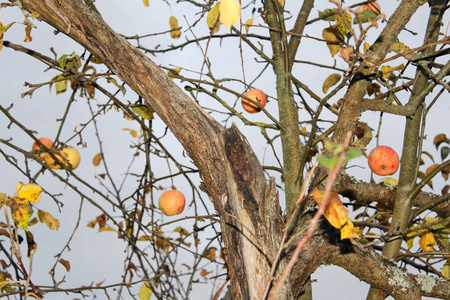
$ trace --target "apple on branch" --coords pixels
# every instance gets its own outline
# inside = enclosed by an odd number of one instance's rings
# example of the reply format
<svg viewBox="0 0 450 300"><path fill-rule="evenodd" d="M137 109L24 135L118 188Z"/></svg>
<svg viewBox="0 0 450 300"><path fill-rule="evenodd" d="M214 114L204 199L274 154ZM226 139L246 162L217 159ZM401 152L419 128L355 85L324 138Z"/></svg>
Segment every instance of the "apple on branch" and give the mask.
<svg viewBox="0 0 450 300"><path fill-rule="evenodd" d="M165 215L170 216L180 214L183 212L185 205L185 197L183 193L179 191L175 190L170 190L165 192L160 196L158 204L160 209Z"/></svg>
<svg viewBox="0 0 450 300"><path fill-rule="evenodd" d="M77 168L80 162L81 158L80 154L76 148L72 147L65 147L60 150L61 151L55 152L53 153L56 158L60 161L60 163L57 161L48 153L45 154L45 162L50 168L55 169L61 169L63 168L61 164L61 163L73 170Z"/></svg>
<svg viewBox="0 0 450 300"><path fill-rule="evenodd" d="M53 143L54 142L50 139L46 137L44 137L37 139L41 142L39 143L36 141L34 142L32 146L32 150L41 161L45 160L45 156L46 150L42 147L41 143L42 144L48 148L50 149L52 147Z"/></svg>
<svg viewBox="0 0 450 300"><path fill-rule="evenodd" d="M394 174L398 170L400 161L398 155L395 150L388 146L378 146L369 153L368 160L369 167L374 173L381 176L385 176Z"/></svg>
<svg viewBox="0 0 450 300"><path fill-rule="evenodd" d="M263 107L265 106L267 102L267 98L265 94L262 90L258 89L252 89L244 94L244 96L249 98L255 102L257 102ZM252 103L246 99L242 97L241 102L242 106L247 112L252 113L256 113L261 111L261 108L256 105L257 104Z"/></svg>

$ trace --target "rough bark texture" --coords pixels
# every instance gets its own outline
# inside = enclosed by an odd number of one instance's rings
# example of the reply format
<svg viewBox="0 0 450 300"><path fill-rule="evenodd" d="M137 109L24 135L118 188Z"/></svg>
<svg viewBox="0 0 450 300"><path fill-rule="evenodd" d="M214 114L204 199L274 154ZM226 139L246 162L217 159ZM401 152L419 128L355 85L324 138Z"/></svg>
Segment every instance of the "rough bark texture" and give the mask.
<svg viewBox="0 0 450 300"><path fill-rule="evenodd" d="M269 273L280 244L284 225L274 181L267 182L260 164L247 141L234 126L229 129L223 128L180 89L148 58L111 29L95 11L91 9L81 0L62 1L60 6L56 0L21 0L24 9L39 13L41 19L73 39L105 63L110 69L148 102L176 136L188 153L201 173L204 189L211 198L220 217L222 234L227 253L227 261L233 299L261 299L270 280ZM316 232L301 252L298 263L278 299L296 299L308 277L320 264L335 264L343 267L362 280L400 299L419 299L420 295L450 297L450 283L434 281L427 289L419 277L401 273L400 269L369 248L355 247L351 243L339 241L339 232L325 225ZM359 117L358 106L362 98L360 89L365 88L365 79L353 81L344 104L343 114L351 119L338 122L339 133L334 137L339 140ZM403 1L411 4L411 9L396 14L390 24L400 31L417 6L416 1ZM336 184L344 193L352 193L363 199L375 196L352 185L344 186L346 176L342 176ZM284 251L279 265L281 272L301 235L297 235L290 241ZM303 213L299 219L298 232L307 227L311 218L312 213ZM369 185L369 187L383 192L389 200L395 198L395 192L381 186ZM387 44L392 37L383 36L377 47ZM383 58L382 50L378 55L372 55L373 61ZM391 281L400 273L401 282Z"/></svg>

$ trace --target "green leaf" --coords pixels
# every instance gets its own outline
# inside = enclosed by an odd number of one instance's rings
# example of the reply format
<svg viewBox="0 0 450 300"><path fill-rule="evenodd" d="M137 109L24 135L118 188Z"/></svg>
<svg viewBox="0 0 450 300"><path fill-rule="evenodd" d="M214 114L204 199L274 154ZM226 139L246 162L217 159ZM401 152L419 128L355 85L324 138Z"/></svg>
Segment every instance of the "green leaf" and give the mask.
<svg viewBox="0 0 450 300"><path fill-rule="evenodd" d="M441 160L444 161L448 156L450 152L450 148L446 146L445 146L441 148L440 152L441 156Z"/></svg>
<svg viewBox="0 0 450 300"><path fill-rule="evenodd" d="M348 161L354 158L358 157L362 155L362 151L360 149L352 148L351 148L346 151L346 152L344 160L343 165L345 165L349 162Z"/></svg>
<svg viewBox="0 0 450 300"><path fill-rule="evenodd" d="M58 62L61 68L65 69L63 70L72 69L77 69L81 67L81 61L78 55L74 52L73 53L69 55L65 54L61 56L58 60Z"/></svg>
<svg viewBox="0 0 450 300"><path fill-rule="evenodd" d="M318 156L317 159L321 165L330 169L334 168L337 164L338 163L338 159L336 156L332 156L324 154L322 154Z"/></svg>
<svg viewBox="0 0 450 300"><path fill-rule="evenodd" d="M130 106L133 112L134 112L138 115L144 119L148 120L152 120L153 118L153 110L151 107L144 104L138 104L136 105L132 105Z"/></svg>
<svg viewBox="0 0 450 300"><path fill-rule="evenodd" d="M68 80L61 80L66 77L62 74L57 77L57 82L56 80L55 85L56 95L62 94L62 93L66 92L68 83Z"/></svg>
<svg viewBox="0 0 450 300"><path fill-rule="evenodd" d="M319 18L325 21L335 21L336 17L336 14L334 9L332 9L328 8L330 9L326 9L323 11L319 11Z"/></svg>
<svg viewBox="0 0 450 300"><path fill-rule="evenodd" d="M357 25L358 21L362 23L370 22L376 18L378 14L370 10L363 10L362 12L358 14L358 17L353 20L353 23Z"/></svg>
<svg viewBox="0 0 450 300"><path fill-rule="evenodd" d="M4 26L0 27L0 35L1 35L7 31L14 23L15 23L17 22L13 22Z"/></svg>

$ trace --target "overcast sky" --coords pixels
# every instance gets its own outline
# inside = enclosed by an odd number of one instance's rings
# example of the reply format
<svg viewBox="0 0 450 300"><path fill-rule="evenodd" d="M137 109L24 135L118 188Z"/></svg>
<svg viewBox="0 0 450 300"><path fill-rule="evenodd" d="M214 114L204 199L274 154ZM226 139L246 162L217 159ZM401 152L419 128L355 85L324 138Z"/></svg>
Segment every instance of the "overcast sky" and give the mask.
<svg viewBox="0 0 450 300"><path fill-rule="evenodd" d="M123 269L123 256L125 243L112 232L99 233L85 226L101 213L48 173L39 177L39 183L53 193L62 193L63 208L60 212L57 206L48 196L43 196L38 208L51 213L62 222L59 231L50 231L42 224L35 225L32 230L39 247L34 260L32 280L37 284L52 284L48 271L54 263L54 255L63 249L79 220L79 228L70 244L71 251L65 251L63 258L72 262L72 270L66 273L61 266L57 268L57 277L66 276L67 285L60 285L66 288L104 281L109 284L120 282ZM58 129L57 119L62 117L71 92L70 88L65 94L57 96L46 87L36 90L32 97L21 98L20 94L26 91L23 82L38 83L48 81L58 73L46 70L46 66L32 58L4 47L0 54L0 82L1 88L0 105L7 107L13 104L10 113L39 136L55 137ZM150 7L145 8L141 1L97 0L95 4L106 21L116 30L126 36L168 30L168 16L175 15L184 29L188 27L183 18L188 6L184 4L170 7L163 1L150 1ZM133 158L134 151L129 146L134 140L124 128L139 130L139 124L124 119L121 113L111 112L101 118L98 124L110 169L119 184ZM321 267L313 276L314 299L364 299L369 286L341 269L333 267ZM32 31L33 42L23 43L24 32L22 24L15 24L7 33L3 39L31 48L53 58L50 47L58 54L82 53L83 49L62 34L54 35L53 29L45 24L35 21L38 28ZM223 41L222 48L215 47L209 54L213 63L212 67L217 77L242 78L242 70L240 66L239 49L230 42ZM77 146L82 156L82 163L75 173L96 183L95 175L105 171L92 165L92 158L99 150L94 129L90 126L83 134L83 139L87 142L88 148ZM181 66L199 71L203 60L195 46L189 46L182 51L151 57L157 64ZM437 156L430 143L436 133L449 133L449 102L439 101L432 110L433 117L427 120L429 135L424 149ZM384 115L380 143L389 145L400 152L402 146L404 118ZM79 138L71 139L74 129L90 118L85 99L78 98L60 138L75 147ZM244 128L243 124L233 119L246 134L259 158L266 165L275 164L274 157L268 153L266 141L259 135L259 130L252 128ZM15 125L7 128L9 121L1 114L0 119L0 139L13 138L12 144L31 150L32 139ZM28 179L1 158L0 163L1 176L0 191L12 196L17 182ZM300 64L294 70L295 75L316 91L321 91L321 85L327 74L322 69ZM333 61L326 48L310 42L299 50L299 59L316 61L318 57L323 57L323 64L333 65ZM427 18L428 5L424 5L407 28L416 32L422 37ZM261 88L270 96L275 96L273 73L270 69L253 84ZM17 8L0 9L0 19L6 24L24 19ZM349 172L359 179L368 180L370 173L364 160L360 158ZM251 63L252 55L245 69L247 81L251 81L263 69L262 65ZM178 142L172 138L168 138L169 147L181 162L188 163ZM190 297L193 299L207 299L211 290L209 286L199 286ZM365 112L361 119L377 129L379 113ZM414 38L406 32L401 36L410 47L420 46L423 38ZM149 47L179 42L161 38L142 41ZM398 1L387 0L379 2L383 11L389 16ZM331 6L327 1L318 1L311 16L316 17L318 11ZM24 158L0 143L0 148L7 153L16 156L19 164L24 165ZM130 193L135 186L134 179L127 178L123 194ZM321 26L313 26L304 33L320 37ZM74 299L76 295L61 295L53 294L44 299ZM142 156L132 165L133 170L142 171ZM276 116L276 101L270 101L266 108ZM177 182L177 189L186 189L189 196L190 189L186 182ZM163 174L168 173L167 167L162 160L160 165L155 168ZM125 98L134 103L136 96L129 90ZM39 165L32 163L29 167L33 175L39 170ZM156 135L164 132L164 125L155 125ZM249 116L253 120L269 120L264 115ZM183 215L194 215L194 209L188 206ZM287 11L293 5L297 5L297 1L287 0ZM336 65L345 69L343 60L337 60ZM248 12L244 12L243 21L251 17ZM163 184L167 189L172 183L166 180ZM442 186L442 179L437 179L435 185ZM375 40L377 34L369 34L369 39ZM103 293L98 293L98 299L104 299ZM100 66L98 71L106 71L106 67ZM349 5L360 1L345 1ZM2 238L2 242L6 247L9 243ZM444 22L448 25L448 14ZM201 208L202 215L208 213ZM96 102L90 101L95 108Z"/></svg>

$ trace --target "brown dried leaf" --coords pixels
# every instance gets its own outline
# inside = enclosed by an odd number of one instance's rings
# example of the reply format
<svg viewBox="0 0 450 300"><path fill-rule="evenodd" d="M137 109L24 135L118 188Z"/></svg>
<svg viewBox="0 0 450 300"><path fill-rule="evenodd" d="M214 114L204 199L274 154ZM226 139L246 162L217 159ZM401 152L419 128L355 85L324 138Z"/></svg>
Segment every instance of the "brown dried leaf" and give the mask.
<svg viewBox="0 0 450 300"><path fill-rule="evenodd" d="M58 262L63 265L67 272L69 272L71 268L70 263L70 262L66 260L61 258Z"/></svg>
<svg viewBox="0 0 450 300"><path fill-rule="evenodd" d="M99 153L95 155L93 159L93 164L94 166L98 166L100 163L102 159L103 158L102 153Z"/></svg>

